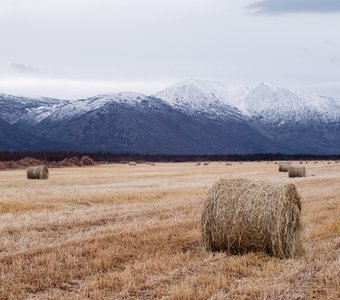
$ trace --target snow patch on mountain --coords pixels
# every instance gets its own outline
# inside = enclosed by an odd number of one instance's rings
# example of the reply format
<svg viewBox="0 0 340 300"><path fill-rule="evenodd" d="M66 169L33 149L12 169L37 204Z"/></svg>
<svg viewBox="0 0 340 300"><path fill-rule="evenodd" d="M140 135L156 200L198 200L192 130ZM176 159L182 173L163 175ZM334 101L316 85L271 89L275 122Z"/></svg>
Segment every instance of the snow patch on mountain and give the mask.
<svg viewBox="0 0 340 300"><path fill-rule="evenodd" d="M40 115L40 110L47 110L50 106L54 106L60 103L60 101L56 99L50 98L41 97L37 98L31 98L15 96L4 94L0 94L0 118L10 124L13 124L35 111L38 113L32 118L38 118Z"/></svg>

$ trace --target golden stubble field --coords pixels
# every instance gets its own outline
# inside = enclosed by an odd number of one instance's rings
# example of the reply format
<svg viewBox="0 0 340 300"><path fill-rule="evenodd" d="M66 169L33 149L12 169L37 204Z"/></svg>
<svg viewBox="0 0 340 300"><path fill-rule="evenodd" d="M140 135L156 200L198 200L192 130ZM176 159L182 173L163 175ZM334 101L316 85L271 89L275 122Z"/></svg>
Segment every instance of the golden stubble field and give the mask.
<svg viewBox="0 0 340 300"><path fill-rule="evenodd" d="M124 165L100 165L95 167L51 169L49 181L26 180L25 170L0 172L0 299L219 299L340 299L340 164L322 162L305 164L307 171L307 178L287 179L287 173L278 173L278 165L271 163L235 163L231 166L216 162L205 166L197 166L193 163L176 163L132 166ZM280 260L259 253L251 253L241 256L233 256L226 253L209 253L202 249L200 242L200 221L202 205L208 188L221 176L228 177L244 177L256 179L266 179L277 182L295 182L303 198L302 214L305 225L305 255L300 259Z"/></svg>

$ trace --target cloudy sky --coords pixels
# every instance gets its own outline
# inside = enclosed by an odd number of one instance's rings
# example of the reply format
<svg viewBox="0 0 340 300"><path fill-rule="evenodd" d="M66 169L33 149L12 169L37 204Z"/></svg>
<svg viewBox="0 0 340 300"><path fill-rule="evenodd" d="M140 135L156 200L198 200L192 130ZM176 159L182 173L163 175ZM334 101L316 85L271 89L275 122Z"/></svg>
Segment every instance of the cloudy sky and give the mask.
<svg viewBox="0 0 340 300"><path fill-rule="evenodd" d="M192 78L242 83L263 81L332 96L340 97L340 0L139 0L0 0L0 93L35 96L39 95L72 98L89 96L93 94L126 90L153 93L171 84L188 78Z"/></svg>

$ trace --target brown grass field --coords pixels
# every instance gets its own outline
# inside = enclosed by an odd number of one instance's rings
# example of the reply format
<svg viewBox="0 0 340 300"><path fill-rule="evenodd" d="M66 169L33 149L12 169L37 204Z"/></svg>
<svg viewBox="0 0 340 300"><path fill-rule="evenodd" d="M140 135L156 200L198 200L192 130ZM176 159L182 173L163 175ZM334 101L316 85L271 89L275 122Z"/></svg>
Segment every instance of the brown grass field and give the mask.
<svg viewBox="0 0 340 300"><path fill-rule="evenodd" d="M50 169L50 180L26 180L26 170L0 171L0 299L221 299L340 299L340 164L316 163L306 165L307 177L290 179L286 173L279 173L277 163L235 163L231 166L216 162L205 166L197 166L193 163L165 163L152 166L143 164L135 166L121 165L100 165L95 167ZM209 253L202 248L200 240L200 221L202 206L207 190L222 176L229 178L242 178L265 179L277 182L295 182L303 198L302 214L305 230L304 241L305 255L298 259L280 260L261 253L249 253L242 256L234 256L227 253Z"/></svg>

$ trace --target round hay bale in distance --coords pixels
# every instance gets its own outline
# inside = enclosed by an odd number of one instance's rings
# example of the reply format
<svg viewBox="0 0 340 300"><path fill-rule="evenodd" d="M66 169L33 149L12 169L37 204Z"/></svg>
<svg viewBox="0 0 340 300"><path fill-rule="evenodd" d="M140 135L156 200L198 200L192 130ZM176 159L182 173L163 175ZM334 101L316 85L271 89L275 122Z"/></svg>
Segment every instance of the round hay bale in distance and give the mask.
<svg viewBox="0 0 340 300"><path fill-rule="evenodd" d="M233 254L240 254L253 251L262 251L277 258L292 258L300 255L302 251L301 239L300 238L302 229L301 220L301 199L294 184L276 184L263 181L253 181L246 179L225 179L221 178L209 191L204 206L201 220L203 245L207 250L218 251L228 251Z"/></svg>
<svg viewBox="0 0 340 300"><path fill-rule="evenodd" d="M301 177L306 177L306 171L305 167L301 166L290 166L288 171L288 175L290 178Z"/></svg>
<svg viewBox="0 0 340 300"><path fill-rule="evenodd" d="M290 163L284 162L286 163L281 163L283 162L279 163L279 172L288 172L290 165Z"/></svg>
<svg viewBox="0 0 340 300"><path fill-rule="evenodd" d="M30 166L27 170L27 179L48 179L49 175L49 171L47 167L43 165L44 166Z"/></svg>

